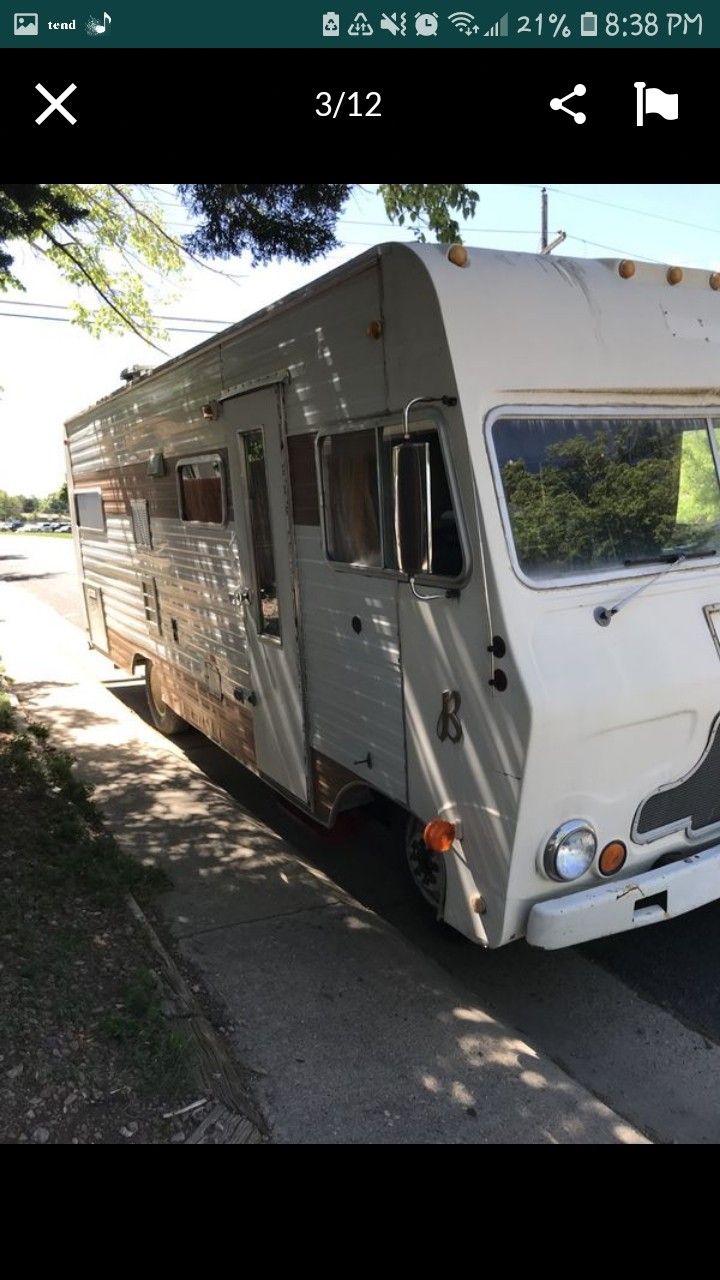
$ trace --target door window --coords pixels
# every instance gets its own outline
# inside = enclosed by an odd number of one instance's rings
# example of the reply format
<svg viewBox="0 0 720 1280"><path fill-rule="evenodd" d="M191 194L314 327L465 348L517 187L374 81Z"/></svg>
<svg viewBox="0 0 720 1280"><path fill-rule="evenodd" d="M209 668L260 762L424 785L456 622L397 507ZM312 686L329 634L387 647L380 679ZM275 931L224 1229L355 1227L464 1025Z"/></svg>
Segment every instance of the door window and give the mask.
<svg viewBox="0 0 720 1280"><path fill-rule="evenodd" d="M280 637L280 623L266 471L263 431L259 429L243 434L243 444L248 493L256 588L258 601L257 618L261 634L276 637Z"/></svg>

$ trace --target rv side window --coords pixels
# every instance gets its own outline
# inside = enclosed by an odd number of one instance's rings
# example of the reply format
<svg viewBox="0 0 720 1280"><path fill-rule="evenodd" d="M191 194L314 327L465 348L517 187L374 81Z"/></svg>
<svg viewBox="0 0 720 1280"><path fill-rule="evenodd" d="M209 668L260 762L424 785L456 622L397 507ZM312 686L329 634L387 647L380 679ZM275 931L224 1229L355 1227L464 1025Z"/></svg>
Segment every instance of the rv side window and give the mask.
<svg viewBox="0 0 720 1280"><path fill-rule="evenodd" d="M180 513L181 519L185 522L195 522L220 525L225 523L226 511L225 480L222 459L216 455L189 459L178 464L177 472Z"/></svg>
<svg viewBox="0 0 720 1280"><path fill-rule="evenodd" d="M327 552L330 559L341 563L371 567L382 567L379 488L376 431L372 429L328 436L321 440L321 449Z"/></svg>
<svg viewBox="0 0 720 1280"><path fill-rule="evenodd" d="M430 575L443 578L456 578L462 574L464 561L457 517L439 435L435 427L420 425L411 429L412 443L428 443L430 451L430 543L432 550ZM392 457L393 447L403 440L402 426L384 428L382 435L382 459L386 525L389 562L387 567L396 569L395 542L392 530Z"/></svg>
<svg viewBox="0 0 720 1280"><path fill-rule="evenodd" d="M78 528L105 533L106 527L102 495L100 490L75 490L75 504Z"/></svg>

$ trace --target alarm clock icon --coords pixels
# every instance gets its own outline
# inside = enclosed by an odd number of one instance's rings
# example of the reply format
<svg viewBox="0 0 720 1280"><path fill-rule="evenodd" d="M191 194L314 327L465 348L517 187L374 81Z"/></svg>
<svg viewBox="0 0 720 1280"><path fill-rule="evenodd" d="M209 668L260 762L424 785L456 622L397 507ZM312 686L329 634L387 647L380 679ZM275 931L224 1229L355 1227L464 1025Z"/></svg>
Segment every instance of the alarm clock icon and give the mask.
<svg viewBox="0 0 720 1280"><path fill-rule="evenodd" d="M433 37L437 35L438 29L438 13L420 13L416 14L415 26L416 34L422 37Z"/></svg>

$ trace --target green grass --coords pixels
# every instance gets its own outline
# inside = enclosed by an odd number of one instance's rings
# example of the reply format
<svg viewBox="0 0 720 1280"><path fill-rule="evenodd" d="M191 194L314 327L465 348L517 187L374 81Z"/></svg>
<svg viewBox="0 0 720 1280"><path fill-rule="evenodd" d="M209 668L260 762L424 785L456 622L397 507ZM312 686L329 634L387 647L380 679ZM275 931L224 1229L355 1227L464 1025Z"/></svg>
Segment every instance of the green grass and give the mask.
<svg viewBox="0 0 720 1280"><path fill-rule="evenodd" d="M176 1094L188 1086L190 1082L187 1039L182 1031L170 1025L162 1012L160 1001L160 989L153 970L143 969L137 972L126 986L119 1007L102 1015L98 1025L102 1033L124 1047L144 1091L160 1089L165 1094Z"/></svg>
<svg viewBox="0 0 720 1280"><path fill-rule="evenodd" d="M0 534L12 534L12 536L24 536L42 538L62 538L66 539L72 537L72 533L66 533L46 531L24 531L22 528L15 531L5 530L0 530Z"/></svg>
<svg viewBox="0 0 720 1280"><path fill-rule="evenodd" d="M22 1061L29 1078L39 1071L61 1081L65 1062L48 1058L47 1040L70 1038L85 1047L82 1071L104 1091L115 1081L130 1096L152 1098L151 1111L163 1112L154 1099L170 1100L191 1087L194 1056L181 1024L164 1016L162 983L151 967L152 959L129 916L124 898L129 892L145 904L168 883L163 873L127 856L104 826L89 786L78 779L71 755L48 746L45 726L33 724L0 740L0 769L4 813L12 818L0 826L0 934L3 960L0 1011L4 1051L9 1061ZM0 693L0 727L10 705L6 695Z"/></svg>

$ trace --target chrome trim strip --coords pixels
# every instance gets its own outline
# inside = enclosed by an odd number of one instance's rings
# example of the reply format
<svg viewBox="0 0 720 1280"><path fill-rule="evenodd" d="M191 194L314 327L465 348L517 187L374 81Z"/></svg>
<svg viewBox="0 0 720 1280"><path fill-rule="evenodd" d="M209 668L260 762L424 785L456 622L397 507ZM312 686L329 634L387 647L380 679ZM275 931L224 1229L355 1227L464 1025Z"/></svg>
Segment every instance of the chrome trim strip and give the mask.
<svg viewBox="0 0 720 1280"><path fill-rule="evenodd" d="M251 390L261 389L272 385L289 383L291 379L290 370L286 369L254 377L234 385L223 391L216 397L217 404Z"/></svg>

